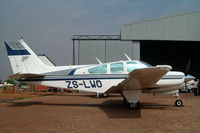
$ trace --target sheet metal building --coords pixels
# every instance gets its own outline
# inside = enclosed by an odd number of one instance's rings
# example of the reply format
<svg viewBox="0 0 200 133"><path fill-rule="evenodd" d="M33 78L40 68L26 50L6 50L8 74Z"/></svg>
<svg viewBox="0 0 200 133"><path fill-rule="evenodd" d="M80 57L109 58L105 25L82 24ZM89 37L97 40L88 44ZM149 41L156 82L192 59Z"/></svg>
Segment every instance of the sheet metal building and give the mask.
<svg viewBox="0 0 200 133"><path fill-rule="evenodd" d="M74 64L90 64L97 63L94 57L97 57L103 62L115 61L120 60L125 60L124 52L133 59L140 59L149 63L153 65L162 64L168 64L172 66L173 70L184 71L186 67L188 61L191 60L191 64L190 73L200 78L200 60L199 62L200 54L200 11L193 12L154 19L135 23L122 25L120 35L100 35L96 36L92 35L79 35L74 36L73 40L74 52Z"/></svg>
<svg viewBox="0 0 200 133"><path fill-rule="evenodd" d="M140 59L139 41L123 40L122 41L120 35L75 35L73 39L74 53L74 64L96 64L98 63L96 59L95 60L96 57L103 62L109 62L113 61L124 60L126 59L124 53L125 53L134 59Z"/></svg>

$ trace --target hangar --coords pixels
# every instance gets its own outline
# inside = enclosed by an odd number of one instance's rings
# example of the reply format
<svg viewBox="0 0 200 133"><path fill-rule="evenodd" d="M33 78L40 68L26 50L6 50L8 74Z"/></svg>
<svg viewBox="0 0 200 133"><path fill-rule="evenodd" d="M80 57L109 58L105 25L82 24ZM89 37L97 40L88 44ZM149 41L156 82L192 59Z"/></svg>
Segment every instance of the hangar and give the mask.
<svg viewBox="0 0 200 133"><path fill-rule="evenodd" d="M162 64L168 64L172 66L174 70L181 71L185 71L187 63L191 60L191 65L189 73L200 79L200 64L199 60L200 56L200 11L192 12L181 14L158 18L135 23L127 24L121 26L121 31L120 35L74 35L73 39L73 64L90 64L97 63L94 57L98 57L102 62L106 62L126 59L124 53L133 59L142 60L147 62L153 65Z"/></svg>
<svg viewBox="0 0 200 133"><path fill-rule="evenodd" d="M108 62L122 60L126 59L124 55L125 52L126 54L134 59L138 59L140 58L139 41L125 40L121 40L121 39L120 35L74 35L73 40L73 50L74 55L73 56L73 64L78 64L76 65L83 64L94 64L98 63L95 58L97 57L97 58L103 62Z"/></svg>

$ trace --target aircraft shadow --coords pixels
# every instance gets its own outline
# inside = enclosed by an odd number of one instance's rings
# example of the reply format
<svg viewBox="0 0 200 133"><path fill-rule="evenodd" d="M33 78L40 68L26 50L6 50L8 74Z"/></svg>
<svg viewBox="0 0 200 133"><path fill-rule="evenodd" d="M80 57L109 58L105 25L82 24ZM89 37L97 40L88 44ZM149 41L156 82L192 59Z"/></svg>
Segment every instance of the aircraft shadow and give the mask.
<svg viewBox="0 0 200 133"><path fill-rule="evenodd" d="M174 106L170 104L166 104L152 103L141 103L141 104L140 108L143 109L149 109L162 110L170 109L170 108L174 107Z"/></svg>
<svg viewBox="0 0 200 133"><path fill-rule="evenodd" d="M148 103L142 102L139 107L139 109L133 110L135 109L130 109L128 106L128 105L123 104L121 100L108 100L102 103L105 106L100 107L108 116L110 118L141 118L141 110L145 109L162 110L170 109L174 106L172 105L166 104L152 103Z"/></svg>
<svg viewBox="0 0 200 133"><path fill-rule="evenodd" d="M104 105L99 107L99 108L105 112L109 118L115 119L116 118L141 118L141 109L136 110L132 110L127 107L129 106L124 105L121 100L107 100L100 105Z"/></svg>
<svg viewBox="0 0 200 133"><path fill-rule="evenodd" d="M128 106L124 106L121 101L115 100L109 100L100 104L81 104L73 103L71 104L67 103L61 104L63 103L53 103L35 102L14 102L9 104L8 106L11 107L23 107L36 105L47 106L64 106L81 107L97 107L104 111L109 118L140 118L141 116L140 109L138 110L131 110L126 107Z"/></svg>
<svg viewBox="0 0 200 133"><path fill-rule="evenodd" d="M8 106L12 107L13 106L17 106L21 107L26 106L41 105L54 106L69 106L84 107L96 107L100 104L77 104L71 103L73 104L63 103L65 104L59 103L51 103L37 102L14 102L9 105Z"/></svg>
<svg viewBox="0 0 200 133"><path fill-rule="evenodd" d="M148 109L163 110L172 108L174 106L167 104L149 103L141 103L139 109L135 110L129 109L128 106L123 104L121 100L106 100L106 101L100 104L83 104L71 103L73 104L67 103L53 103L35 102L17 102L13 102L7 106L11 107L16 106L21 107L37 105L39 105L46 106L44 105L51 106L64 106L81 107L97 107L104 111L108 117L113 119L116 118L141 118L141 110L144 109Z"/></svg>

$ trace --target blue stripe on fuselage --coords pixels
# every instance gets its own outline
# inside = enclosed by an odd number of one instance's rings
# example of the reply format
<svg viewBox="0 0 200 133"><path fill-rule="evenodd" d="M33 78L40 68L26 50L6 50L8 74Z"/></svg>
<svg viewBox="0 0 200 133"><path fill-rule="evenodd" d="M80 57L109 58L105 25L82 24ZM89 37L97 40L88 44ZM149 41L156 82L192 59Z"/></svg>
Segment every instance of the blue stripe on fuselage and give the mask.
<svg viewBox="0 0 200 133"><path fill-rule="evenodd" d="M28 82L35 81L52 81L67 80L100 80L115 79L125 79L128 77L110 77L104 78L106 77L102 78L98 77L100 78L54 78L50 79L46 78L42 79L27 79L17 80L22 82L23 81L30 81Z"/></svg>
<svg viewBox="0 0 200 133"><path fill-rule="evenodd" d="M77 69L75 69L71 70L68 74L69 75L74 75L74 74L76 70Z"/></svg>

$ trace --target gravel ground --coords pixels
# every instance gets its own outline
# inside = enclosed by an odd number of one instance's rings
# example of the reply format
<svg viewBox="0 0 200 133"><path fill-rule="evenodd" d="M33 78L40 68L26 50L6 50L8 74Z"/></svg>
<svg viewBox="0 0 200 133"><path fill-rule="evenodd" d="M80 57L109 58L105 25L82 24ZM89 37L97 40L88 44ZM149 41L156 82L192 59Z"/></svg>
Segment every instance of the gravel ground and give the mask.
<svg viewBox="0 0 200 133"><path fill-rule="evenodd" d="M137 110L130 110L127 106L122 104L122 96L114 94L106 98L97 98L91 93L68 93L62 96L49 96L32 98L20 100L8 103L0 103L0 133L145 133L149 132L154 133L199 133L200 129L200 97L196 96L182 94L182 98L184 103L184 107L175 107L173 106L175 99L173 96L154 96L146 94L143 94L140 100L142 106Z"/></svg>

